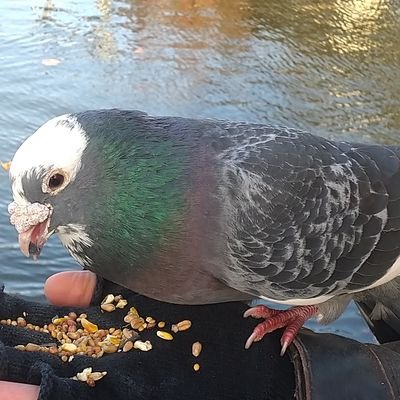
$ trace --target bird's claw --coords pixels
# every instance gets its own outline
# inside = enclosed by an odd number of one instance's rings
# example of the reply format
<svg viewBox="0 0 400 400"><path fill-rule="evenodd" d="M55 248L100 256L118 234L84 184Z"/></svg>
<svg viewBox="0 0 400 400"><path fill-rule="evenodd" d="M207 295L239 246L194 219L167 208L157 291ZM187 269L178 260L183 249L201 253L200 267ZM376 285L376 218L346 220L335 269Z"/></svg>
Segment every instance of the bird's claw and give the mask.
<svg viewBox="0 0 400 400"><path fill-rule="evenodd" d="M291 343L291 340L290 342L288 341L284 341L286 342L281 342L281 347L280 356L283 356L285 353L288 347Z"/></svg>
<svg viewBox="0 0 400 400"><path fill-rule="evenodd" d="M287 310L277 310L271 309L263 305L260 305L249 309L244 313L244 317L265 318L265 321L257 325L245 343L245 348L249 349L253 342L261 341L265 334L275 331L277 329L285 327L285 329L281 338L281 349L280 356L284 355L288 347L292 342L305 321L314 315L317 311L317 305L293 307Z"/></svg>
<svg viewBox="0 0 400 400"><path fill-rule="evenodd" d="M245 344L245 349L249 349L253 342L255 342L261 340L261 338L258 338L257 334L254 331L248 338Z"/></svg>
<svg viewBox="0 0 400 400"><path fill-rule="evenodd" d="M258 305L248 309L244 312L243 317L246 318L251 317L259 319L262 318L267 319L265 318L270 318L280 313L280 310L277 310L269 308L263 305Z"/></svg>

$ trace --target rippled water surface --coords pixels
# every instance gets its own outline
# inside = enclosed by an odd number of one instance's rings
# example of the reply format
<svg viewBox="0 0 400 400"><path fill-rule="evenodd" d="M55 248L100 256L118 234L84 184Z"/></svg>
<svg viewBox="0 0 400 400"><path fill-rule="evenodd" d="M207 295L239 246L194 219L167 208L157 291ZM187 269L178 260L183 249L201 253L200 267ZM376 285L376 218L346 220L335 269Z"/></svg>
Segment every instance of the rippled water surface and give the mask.
<svg viewBox="0 0 400 400"><path fill-rule="evenodd" d="M212 117L273 123L310 130L321 135L387 143L400 143L400 8L396 1L360 0L356 1L192 0L58 1L1 0L0 7L0 159L9 160L19 144L43 122L58 114L92 108L116 107L141 109L150 113L198 117ZM33 299L43 299L42 288L46 277L62 269L78 268L54 237L48 244L39 263L24 259L18 249L15 232L8 222L5 206L11 201L7 174L0 171L0 279L6 283L7 289ZM339 321L323 329L366 340L372 339L353 306Z"/></svg>

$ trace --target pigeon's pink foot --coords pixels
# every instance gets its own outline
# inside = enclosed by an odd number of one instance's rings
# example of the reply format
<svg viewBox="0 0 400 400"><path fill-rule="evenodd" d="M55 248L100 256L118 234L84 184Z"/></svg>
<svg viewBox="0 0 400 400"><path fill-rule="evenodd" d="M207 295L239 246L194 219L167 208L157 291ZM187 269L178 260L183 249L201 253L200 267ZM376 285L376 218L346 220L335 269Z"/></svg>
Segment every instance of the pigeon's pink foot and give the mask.
<svg viewBox="0 0 400 400"><path fill-rule="evenodd" d="M286 310L279 310L271 309L263 305L259 305L249 309L244 313L244 317L264 318L265 321L257 325L246 342L245 347L247 350L253 342L261 341L265 334L275 331L277 329L285 327L284 333L281 338L281 344L282 348L280 354L283 355L288 347L292 342L300 329L306 321L317 313L318 309L317 305L300 306L296 306Z"/></svg>

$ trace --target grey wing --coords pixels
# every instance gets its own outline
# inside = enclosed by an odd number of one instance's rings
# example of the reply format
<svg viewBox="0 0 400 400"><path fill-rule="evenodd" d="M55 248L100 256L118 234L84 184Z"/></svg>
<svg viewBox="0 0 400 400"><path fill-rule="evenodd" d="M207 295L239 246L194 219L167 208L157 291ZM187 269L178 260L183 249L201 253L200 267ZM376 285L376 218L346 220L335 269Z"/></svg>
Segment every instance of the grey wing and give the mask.
<svg viewBox="0 0 400 400"><path fill-rule="evenodd" d="M389 148L381 146L354 146L344 143L337 143L305 133L289 130L259 129L255 136L258 140L248 135L224 153L223 186L226 208L225 222L229 228L229 241L230 269L225 278L228 283L242 291L280 301L328 296L360 290L374 283L384 275L399 255L400 209L397 205L399 191L394 183L399 179L399 159L396 153Z"/></svg>

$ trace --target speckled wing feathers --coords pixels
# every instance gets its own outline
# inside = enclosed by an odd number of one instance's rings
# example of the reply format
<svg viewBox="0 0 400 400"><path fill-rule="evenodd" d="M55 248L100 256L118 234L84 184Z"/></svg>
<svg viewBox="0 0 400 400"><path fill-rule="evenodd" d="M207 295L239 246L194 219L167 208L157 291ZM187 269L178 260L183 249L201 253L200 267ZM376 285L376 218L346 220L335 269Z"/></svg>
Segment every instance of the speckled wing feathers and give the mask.
<svg viewBox="0 0 400 400"><path fill-rule="evenodd" d="M222 279L239 290L277 300L314 297L347 293L354 290L361 290L381 278L399 255L400 207L394 206L400 197L400 192L395 182L399 177L399 159L397 153L387 147L359 145L355 146L345 143L337 143L297 131L254 126L244 133L243 127L227 126L231 142L222 153L222 181L220 190L225 202L224 221L230 231L229 240L230 269ZM382 252L386 254L381 261Z"/></svg>
<svg viewBox="0 0 400 400"><path fill-rule="evenodd" d="M354 148L350 155L353 157L358 157L361 165L368 165L365 170L370 180L369 196L365 185L363 189L367 195L362 196L363 200L361 209L364 213L363 218L367 218L366 212L375 212L381 209L386 211L386 220L384 226L381 226L380 221L375 218L370 218L367 224L364 224L364 238L381 230L379 240L373 251L360 269L354 275L348 287L349 290L358 290L366 285L370 284L371 279L376 280L376 276L386 271L390 268L399 256L400 250L400 165L398 149L378 146L363 146L358 148ZM371 168L374 168L374 174ZM387 199L382 196L386 195Z"/></svg>

